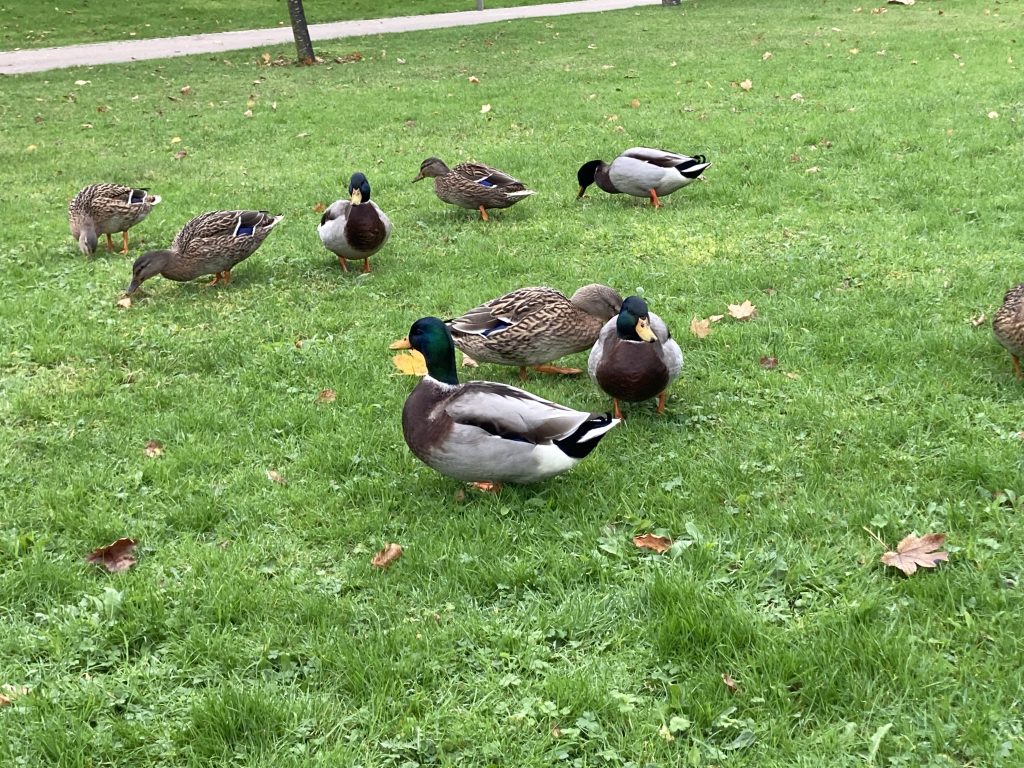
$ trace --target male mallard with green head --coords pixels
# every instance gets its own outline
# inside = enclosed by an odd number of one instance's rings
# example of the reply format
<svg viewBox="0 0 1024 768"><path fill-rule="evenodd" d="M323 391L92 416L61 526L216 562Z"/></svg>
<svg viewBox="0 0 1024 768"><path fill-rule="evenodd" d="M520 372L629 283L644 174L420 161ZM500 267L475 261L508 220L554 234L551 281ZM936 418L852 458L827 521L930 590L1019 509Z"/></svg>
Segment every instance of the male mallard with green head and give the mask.
<svg viewBox="0 0 1024 768"><path fill-rule="evenodd" d="M508 208L528 196L535 194L533 190L527 189L523 183L499 170L477 163L464 163L450 169L440 158L430 157L422 162L419 173L411 182L417 182L426 177L433 177L436 196L444 202L464 208L478 210L483 220L488 221L487 209Z"/></svg>
<svg viewBox="0 0 1024 768"><path fill-rule="evenodd" d="M679 375L683 364L683 354L662 319L650 311L645 301L636 295L625 299L618 316L605 324L589 356L588 369L590 375L600 389L613 397L615 418L622 418L619 401L638 402L658 396L657 413L662 414L664 410L668 385Z"/></svg>
<svg viewBox="0 0 1024 768"><path fill-rule="evenodd" d="M121 232L123 241L122 255L128 253L128 229L142 221L161 200L160 196L149 194L147 189L106 183L90 185L79 191L71 201L68 209L71 234L77 240L80 250L89 257L95 253L99 234L106 234L108 250L114 251L111 233Z"/></svg>
<svg viewBox="0 0 1024 768"><path fill-rule="evenodd" d="M149 251L138 257L133 265L132 281L125 291L129 295L135 292L144 281L157 274L174 281L185 282L200 276L214 274L214 278L208 285L230 282L232 268L256 251L283 216L273 216L264 211L235 210L210 212L199 215L187 223L173 240L170 249Z"/></svg>
<svg viewBox="0 0 1024 768"><path fill-rule="evenodd" d="M426 316L412 324L407 343L424 356L428 372L407 398L402 415L403 434L410 449L425 464L445 475L494 491L503 482L528 484L541 481L569 470L594 449L602 437L619 422L608 414L580 412L552 402L515 387L486 381L472 381L460 385L456 372L454 346L450 332L440 319Z"/></svg>
<svg viewBox="0 0 1024 768"><path fill-rule="evenodd" d="M476 361L520 367L520 378L525 378L527 365L543 373L578 374L580 369L559 367L549 364L563 356L587 350L593 346L604 323L617 315L622 303L622 297L610 287L598 283L581 286L570 298L555 289L547 287L528 287L519 289L489 301L447 322L457 347Z"/></svg>
<svg viewBox="0 0 1024 768"><path fill-rule="evenodd" d="M1021 368L1020 358L1024 355L1024 282L1009 290L1005 295L1003 303L993 316L992 326L994 335L998 342L1007 349L1011 355L1014 374L1018 380L1024 380L1024 373Z"/></svg>
<svg viewBox="0 0 1024 768"><path fill-rule="evenodd" d="M664 150L644 147L635 147L625 151L609 164L601 160L592 160L581 166L578 171L579 190L577 198L582 198L587 187L592 184L611 194L623 193L638 197L649 197L654 208L661 208L659 195L666 196L696 180L712 164L702 155L688 156Z"/></svg>
<svg viewBox="0 0 1024 768"><path fill-rule="evenodd" d="M325 210L318 228L319 236L325 247L336 255L343 271L348 271L347 260L363 260L363 273L370 272L368 259L386 243L392 231L392 225L389 219L371 198L371 190L367 177L358 171L351 176L348 191L350 198L337 200Z"/></svg>

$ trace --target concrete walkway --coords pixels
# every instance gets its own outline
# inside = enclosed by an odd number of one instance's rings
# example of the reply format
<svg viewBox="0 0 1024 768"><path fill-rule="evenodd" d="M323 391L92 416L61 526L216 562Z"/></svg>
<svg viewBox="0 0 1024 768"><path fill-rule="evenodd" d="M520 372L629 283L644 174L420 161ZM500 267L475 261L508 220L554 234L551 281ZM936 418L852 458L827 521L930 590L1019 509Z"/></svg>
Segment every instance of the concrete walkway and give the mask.
<svg viewBox="0 0 1024 768"><path fill-rule="evenodd" d="M291 26L270 29L239 31L153 39L135 39L111 42L5 52L0 52L0 74L15 74L73 67L205 54L293 43ZM660 4L660 0L576 0L538 5L367 20L347 21L310 25L309 30L313 41L481 24L517 19L597 12Z"/></svg>

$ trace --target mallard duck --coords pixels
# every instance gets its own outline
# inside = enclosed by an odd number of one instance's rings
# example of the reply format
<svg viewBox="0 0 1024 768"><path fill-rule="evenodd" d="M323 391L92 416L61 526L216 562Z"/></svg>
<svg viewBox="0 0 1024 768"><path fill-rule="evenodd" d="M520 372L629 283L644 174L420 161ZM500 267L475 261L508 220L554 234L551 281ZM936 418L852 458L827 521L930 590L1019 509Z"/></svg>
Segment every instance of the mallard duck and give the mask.
<svg viewBox="0 0 1024 768"><path fill-rule="evenodd" d="M356 172L351 177L348 189L350 199L339 199L324 211L318 230L320 238L326 248L337 255L340 266L347 272L347 260L363 260L363 273L370 271L368 259L386 243L392 231L392 223L375 202L371 201L371 189L365 174Z"/></svg>
<svg viewBox="0 0 1024 768"><path fill-rule="evenodd" d="M204 213L190 220L175 237L169 250L155 250L144 253L134 261L132 281L125 291L129 295L135 292L146 279L158 274L175 281L184 282L203 275L216 275L208 285L229 282L232 268L255 252L283 216L271 216L265 211L247 211L237 210Z"/></svg>
<svg viewBox="0 0 1024 768"><path fill-rule="evenodd" d="M550 287L529 287L516 290L487 302L447 322L457 347L476 361L520 367L520 378L526 378L526 365L544 373L575 374L581 370L547 365L562 356L586 350L593 346L604 323L617 315L622 303L621 295L606 285L590 284L581 287L570 298Z"/></svg>
<svg viewBox="0 0 1024 768"><path fill-rule="evenodd" d="M588 185L595 184L601 189L612 194L623 193L639 197L649 197L654 208L661 208L659 195L666 196L694 181L711 165L702 154L692 157L659 149L640 147L634 147L620 154L610 165L601 160L592 160L582 165L578 171L579 192L576 198L582 198Z"/></svg>
<svg viewBox="0 0 1024 768"><path fill-rule="evenodd" d="M1020 358L1024 355L1024 282L1009 290L1005 295L1003 303L993 316L992 325L994 335L998 342L1008 350L1011 355L1014 374L1018 380L1024 380L1024 373L1021 368Z"/></svg>
<svg viewBox="0 0 1024 768"><path fill-rule="evenodd" d="M596 447L602 436L620 422L609 415L577 411L549 401L512 386L484 381L458 382L452 336L443 322L434 316L417 320L410 329L407 344L424 356L428 371L406 400L402 416L403 433L409 448L421 461L442 474L495 491L503 482L533 483L555 476L573 467Z"/></svg>
<svg viewBox="0 0 1024 768"><path fill-rule="evenodd" d="M648 309L646 302L638 296L631 296L624 300L618 316L608 321L602 329L588 359L588 372L599 388L613 397L615 418L622 418L618 400L638 402L658 396L657 413L664 413L667 386L680 374L683 363L683 354L663 321Z"/></svg>
<svg viewBox="0 0 1024 768"><path fill-rule="evenodd" d="M70 203L68 209L71 234L77 241L82 252L88 256L94 254L98 244L98 235L106 233L108 250L114 251L111 233L121 232L123 236L122 254L128 253L128 229L142 221L161 200L160 196L149 194L148 190L106 183L90 185L80 190Z"/></svg>
<svg viewBox="0 0 1024 768"><path fill-rule="evenodd" d="M499 170L478 163L462 163L451 169L439 158L431 157L423 161L418 174L412 181L417 182L426 177L434 177L435 194L444 202L465 208L479 210L482 220L488 221L487 209L508 208L528 196L535 194L533 190L527 189L523 183Z"/></svg>

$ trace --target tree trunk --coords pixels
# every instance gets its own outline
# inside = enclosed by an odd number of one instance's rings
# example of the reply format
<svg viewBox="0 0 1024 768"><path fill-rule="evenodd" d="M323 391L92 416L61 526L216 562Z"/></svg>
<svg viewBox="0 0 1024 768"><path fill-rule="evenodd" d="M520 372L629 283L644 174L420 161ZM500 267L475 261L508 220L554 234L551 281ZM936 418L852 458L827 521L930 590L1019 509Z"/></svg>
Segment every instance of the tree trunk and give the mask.
<svg viewBox="0 0 1024 768"><path fill-rule="evenodd" d="M299 60L303 65L311 65L315 63L315 56L302 3L302 0L287 0L292 28Z"/></svg>

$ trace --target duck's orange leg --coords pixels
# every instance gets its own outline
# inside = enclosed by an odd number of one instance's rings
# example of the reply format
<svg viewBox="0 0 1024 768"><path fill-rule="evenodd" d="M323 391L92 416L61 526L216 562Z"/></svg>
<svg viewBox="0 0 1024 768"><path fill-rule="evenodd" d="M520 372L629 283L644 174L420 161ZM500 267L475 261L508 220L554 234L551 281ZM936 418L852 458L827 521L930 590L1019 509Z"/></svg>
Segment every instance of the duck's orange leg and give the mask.
<svg viewBox="0 0 1024 768"><path fill-rule="evenodd" d="M662 207L656 191L653 187L650 191L650 198L652 204L656 209Z"/></svg>
<svg viewBox="0 0 1024 768"><path fill-rule="evenodd" d="M111 235L111 233L106 233L108 251L113 251L114 247Z"/></svg>
<svg viewBox="0 0 1024 768"><path fill-rule="evenodd" d="M624 419L623 415L620 409L619 403L617 399L613 397L613 403L614 407L613 412L613 417L616 419Z"/></svg>
<svg viewBox="0 0 1024 768"><path fill-rule="evenodd" d="M1021 367L1020 359L1018 356L1011 353L1013 364L1013 369L1015 377L1019 380L1024 380L1024 374Z"/></svg>
<svg viewBox="0 0 1024 768"><path fill-rule="evenodd" d="M667 391L663 391L658 395L657 414L663 414L665 409L665 405L667 397Z"/></svg>
<svg viewBox="0 0 1024 768"><path fill-rule="evenodd" d="M368 273L370 272L369 261L367 256L363 261L363 265L362 270L363 273Z"/></svg>
<svg viewBox="0 0 1024 768"><path fill-rule="evenodd" d="M206 284L208 286L214 286L219 282L226 285L230 282L230 270L226 270L221 272L216 273L213 280Z"/></svg>
<svg viewBox="0 0 1024 768"><path fill-rule="evenodd" d="M483 205L479 205L479 210L481 217L483 221L489 221L489 218L485 208Z"/></svg>
<svg viewBox="0 0 1024 768"><path fill-rule="evenodd" d="M123 239L123 247L120 253L122 254L126 254L129 252L128 241L128 234L127 230L122 231Z"/></svg>
<svg viewBox="0 0 1024 768"><path fill-rule="evenodd" d="M347 262L345 258L339 255L338 258L339 264L344 272L348 272Z"/></svg>

